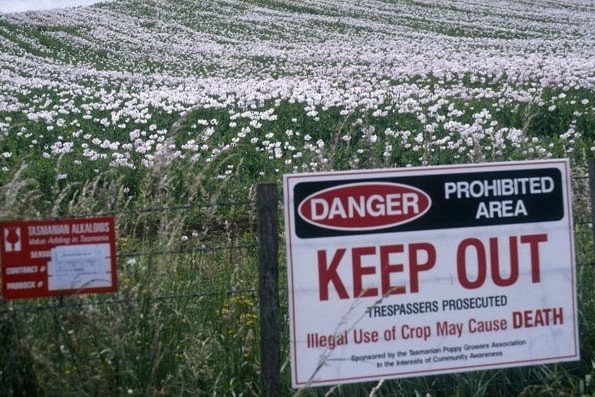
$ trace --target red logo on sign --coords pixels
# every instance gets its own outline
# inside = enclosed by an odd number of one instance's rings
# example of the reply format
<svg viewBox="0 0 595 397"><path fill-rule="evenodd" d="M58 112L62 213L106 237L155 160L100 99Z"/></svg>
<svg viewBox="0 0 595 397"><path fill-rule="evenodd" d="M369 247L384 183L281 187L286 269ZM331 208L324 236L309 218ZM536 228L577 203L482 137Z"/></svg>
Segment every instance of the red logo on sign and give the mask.
<svg viewBox="0 0 595 397"><path fill-rule="evenodd" d="M431 203L430 197L423 191L414 187L396 183L380 182L366 182L342 185L330 188L314 193L301 202L298 208L299 215L306 221L314 225L328 229L361 231L386 228L410 222L420 217L429 210Z"/></svg>

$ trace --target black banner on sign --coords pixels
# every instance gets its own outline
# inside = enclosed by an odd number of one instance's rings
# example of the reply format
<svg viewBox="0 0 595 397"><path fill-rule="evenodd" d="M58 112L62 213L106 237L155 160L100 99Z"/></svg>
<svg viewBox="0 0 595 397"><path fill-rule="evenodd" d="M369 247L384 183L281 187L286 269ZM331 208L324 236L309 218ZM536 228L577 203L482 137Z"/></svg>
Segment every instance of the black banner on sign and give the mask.
<svg viewBox="0 0 595 397"><path fill-rule="evenodd" d="M406 176L395 176L386 178L348 179L297 183L293 192L296 235L301 238L315 238L336 236L485 226L556 221L564 217L562 175L556 167L505 171L480 171L464 173Z"/></svg>

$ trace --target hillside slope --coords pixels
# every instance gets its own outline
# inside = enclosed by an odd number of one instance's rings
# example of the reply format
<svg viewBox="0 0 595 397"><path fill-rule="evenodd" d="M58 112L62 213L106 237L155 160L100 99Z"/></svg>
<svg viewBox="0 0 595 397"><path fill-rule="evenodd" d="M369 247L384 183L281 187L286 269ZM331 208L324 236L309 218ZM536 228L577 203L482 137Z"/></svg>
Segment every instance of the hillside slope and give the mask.
<svg viewBox="0 0 595 397"><path fill-rule="evenodd" d="M246 143L274 161L260 173L318 169L326 163L338 168L363 166L357 160L332 158L316 152L322 146L373 134L367 141L381 146L367 156L379 156L387 161L367 165L412 165L436 162L418 151L440 141L440 150L451 150L462 159L489 160L472 148L487 136L503 136L513 142L527 130L531 136L557 136L571 130L592 131L595 76L595 4L586 0L532 2L505 0L482 4L469 0L383 1L211 0L123 0L89 7L0 15L0 132L15 139L3 142L4 170L13 170L22 157L64 159L75 167L90 160L130 168L154 165L154 157L164 153L175 158L212 161L222 152ZM194 116L180 128L185 134L170 138L174 122L189 111ZM287 129L316 138L311 142L302 139L285 141ZM554 156L544 141L530 150ZM392 153L396 146L415 149L413 155ZM478 130L481 135L470 144L463 143ZM514 155L499 152L491 159L510 158ZM538 109L568 109L562 115ZM381 141L375 136L383 133L392 140ZM461 144L470 148L457 154ZM319 138L318 148L309 146ZM498 125L485 125L488 118Z"/></svg>

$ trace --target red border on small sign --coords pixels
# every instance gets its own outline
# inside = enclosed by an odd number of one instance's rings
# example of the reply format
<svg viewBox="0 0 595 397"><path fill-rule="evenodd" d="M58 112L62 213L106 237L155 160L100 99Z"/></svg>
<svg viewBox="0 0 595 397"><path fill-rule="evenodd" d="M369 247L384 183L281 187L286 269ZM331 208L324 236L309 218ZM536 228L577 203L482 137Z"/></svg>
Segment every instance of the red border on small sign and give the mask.
<svg viewBox="0 0 595 397"><path fill-rule="evenodd" d="M2 295L4 299L34 298L89 293L105 293L117 291L117 274L115 225L113 217L94 217L47 220L35 220L0 222L0 258L2 262Z"/></svg>

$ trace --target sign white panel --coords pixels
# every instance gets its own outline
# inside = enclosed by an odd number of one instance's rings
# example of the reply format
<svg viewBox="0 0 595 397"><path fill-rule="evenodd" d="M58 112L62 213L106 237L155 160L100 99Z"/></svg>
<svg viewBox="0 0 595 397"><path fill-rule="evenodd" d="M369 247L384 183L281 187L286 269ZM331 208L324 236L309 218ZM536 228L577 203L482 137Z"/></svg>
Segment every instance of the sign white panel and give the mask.
<svg viewBox="0 0 595 397"><path fill-rule="evenodd" d="M107 242L102 244L89 244L58 246L51 250L51 260L48 264L48 291L100 287L107 287L111 285L111 257L110 246Z"/></svg>
<svg viewBox="0 0 595 397"><path fill-rule="evenodd" d="M290 316L292 379L294 387L313 386L579 360L579 354L569 165L567 159L398 169L285 175L284 182Z"/></svg>

